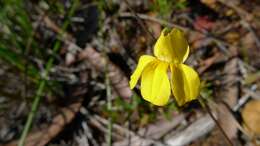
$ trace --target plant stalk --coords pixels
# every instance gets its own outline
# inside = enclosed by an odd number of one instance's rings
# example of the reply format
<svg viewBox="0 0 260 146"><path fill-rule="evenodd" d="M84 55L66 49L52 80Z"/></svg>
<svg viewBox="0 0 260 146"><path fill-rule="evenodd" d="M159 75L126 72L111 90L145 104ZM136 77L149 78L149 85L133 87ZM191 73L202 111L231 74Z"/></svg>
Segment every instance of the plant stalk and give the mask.
<svg viewBox="0 0 260 146"><path fill-rule="evenodd" d="M46 65L45 71L43 75L43 77L40 81L36 94L33 101L31 110L27 118L25 126L23 130L20 138L18 144L18 146L24 146L26 138L28 134L30 129L38 107L41 99L42 98L42 94L44 90L45 86L47 82L46 79L53 64L54 59L50 57ZM74 1L68 15L68 18L72 16L74 12L76 7L78 4L78 0L77 0L75 1ZM59 49L61 45L61 42L57 40L54 45L53 49L53 53L56 53ZM63 23L61 35L60 33L59 36L62 36L64 31L65 31L69 24L69 21L67 20Z"/></svg>
<svg viewBox="0 0 260 146"><path fill-rule="evenodd" d="M199 102L203 108L210 116L217 126L220 131L223 135L229 144L230 146L234 146L231 140L226 133L219 122L214 116L210 108L206 102L205 103L202 97L200 97L198 98Z"/></svg>
<svg viewBox="0 0 260 146"><path fill-rule="evenodd" d="M112 114L110 113L112 109L111 97L112 93L111 95L111 89L109 76L108 69L107 65L106 64L105 77L106 90L107 102L107 109L109 113L108 124L107 142L108 146L112 146L112 119L110 115Z"/></svg>

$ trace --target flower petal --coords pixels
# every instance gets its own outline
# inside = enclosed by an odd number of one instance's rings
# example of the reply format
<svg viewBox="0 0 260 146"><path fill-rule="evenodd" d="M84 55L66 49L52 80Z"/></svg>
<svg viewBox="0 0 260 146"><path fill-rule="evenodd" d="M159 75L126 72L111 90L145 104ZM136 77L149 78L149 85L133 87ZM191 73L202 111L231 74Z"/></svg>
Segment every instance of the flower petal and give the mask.
<svg viewBox="0 0 260 146"><path fill-rule="evenodd" d="M169 62L182 63L187 59L189 52L189 48L188 43L182 31L176 28L174 28L170 31L170 33L168 29L164 29L161 33L161 34L154 47L154 55L160 59Z"/></svg>
<svg viewBox="0 0 260 146"><path fill-rule="evenodd" d="M197 72L190 67L184 64L180 64L176 65L175 64L171 64L170 69L171 67L172 77L171 81L172 85L172 89L173 95L174 95L179 106L181 106L186 103L192 100L196 99L199 94L200 86L200 80L198 75Z"/></svg>
<svg viewBox="0 0 260 146"><path fill-rule="evenodd" d="M155 61L157 62L153 62L147 66L144 70L142 74L141 83L141 93L144 99L152 103L153 104L160 106L166 105L168 101L171 93L170 84L167 73L168 68L169 64L161 61Z"/></svg>
<svg viewBox="0 0 260 146"><path fill-rule="evenodd" d="M138 62L138 64L133 74L131 75L129 85L130 83L130 88L132 89L134 88L142 73L144 68L145 68L147 64L155 60L155 58L151 56L147 55L142 55L144 56L141 56Z"/></svg>

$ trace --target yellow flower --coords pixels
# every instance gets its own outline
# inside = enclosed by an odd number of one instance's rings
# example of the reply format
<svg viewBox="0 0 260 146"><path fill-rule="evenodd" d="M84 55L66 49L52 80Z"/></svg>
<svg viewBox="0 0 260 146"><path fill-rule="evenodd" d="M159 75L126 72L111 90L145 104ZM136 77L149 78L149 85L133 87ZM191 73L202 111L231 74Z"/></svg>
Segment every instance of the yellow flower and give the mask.
<svg viewBox="0 0 260 146"><path fill-rule="evenodd" d="M161 34L154 47L154 53L155 57L146 55L141 56L136 69L132 75L130 81L130 88L133 89L141 76L141 94L144 99L156 105L161 106L167 104L172 91L173 94L179 106L181 106L186 103L192 100L196 99L199 93L200 84L200 80L197 72L187 65L183 64L187 58L189 53L189 48L188 43L184 36L183 32L179 29L173 28L172 30L164 29ZM168 69L170 72L170 79L168 76Z"/></svg>

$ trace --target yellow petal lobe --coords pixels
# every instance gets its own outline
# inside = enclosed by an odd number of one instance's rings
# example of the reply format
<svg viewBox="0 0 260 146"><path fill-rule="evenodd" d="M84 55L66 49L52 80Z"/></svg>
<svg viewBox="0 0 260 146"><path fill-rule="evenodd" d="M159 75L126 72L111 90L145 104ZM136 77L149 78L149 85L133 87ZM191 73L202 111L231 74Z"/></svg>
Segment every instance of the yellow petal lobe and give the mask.
<svg viewBox="0 0 260 146"><path fill-rule="evenodd" d="M172 74L171 82L172 84L172 91L175 98L179 106L181 106L188 102L193 100L197 98L199 94L200 86L200 80L198 75L196 71L190 67L184 64L171 64L170 66Z"/></svg>
<svg viewBox="0 0 260 146"><path fill-rule="evenodd" d="M187 59L189 52L189 48L188 43L182 31L176 28L173 28L170 32L168 29L164 29L161 33L161 34L154 47L154 55L161 60L168 61L166 62L182 63Z"/></svg>
<svg viewBox="0 0 260 146"><path fill-rule="evenodd" d="M155 105L162 106L166 104L168 102L171 92L170 84L167 73L168 67L169 66L168 63L157 60L157 61L150 63L144 70L142 74L141 81L141 93L144 99L150 102Z"/></svg>
<svg viewBox="0 0 260 146"><path fill-rule="evenodd" d="M147 55L142 55L144 56L141 56L138 62L138 64L136 68L136 69L132 75L131 74L129 85L130 83L130 88L132 89L134 88L142 73L144 68L145 68L147 64L155 60L155 58L151 56Z"/></svg>

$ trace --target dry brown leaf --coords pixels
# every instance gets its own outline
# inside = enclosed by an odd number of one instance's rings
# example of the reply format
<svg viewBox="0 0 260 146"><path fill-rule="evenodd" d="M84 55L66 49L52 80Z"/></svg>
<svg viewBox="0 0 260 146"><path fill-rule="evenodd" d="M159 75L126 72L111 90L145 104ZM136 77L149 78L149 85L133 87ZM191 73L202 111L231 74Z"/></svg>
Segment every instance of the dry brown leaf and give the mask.
<svg viewBox="0 0 260 146"><path fill-rule="evenodd" d="M209 68L216 62L217 62L218 59L222 57L222 58L224 57L220 55L223 55L221 54L219 52L215 53L212 57L210 57L204 60L202 60L201 65L198 69L198 71L201 75L203 73Z"/></svg>
<svg viewBox="0 0 260 146"><path fill-rule="evenodd" d="M228 137L233 140L236 139L237 133L237 129L239 128L239 124L232 113L231 112L224 104L218 104L217 107L217 112L219 119L220 124L225 131Z"/></svg>
<svg viewBox="0 0 260 146"><path fill-rule="evenodd" d="M201 0L201 2L207 5L215 5L216 1L217 0Z"/></svg>
<svg viewBox="0 0 260 146"><path fill-rule="evenodd" d="M200 16L196 17L196 18L193 24L194 28L199 31L210 30L214 27L214 22L210 20L207 16Z"/></svg>
<svg viewBox="0 0 260 146"><path fill-rule="evenodd" d="M247 48L254 48L255 46L255 42L254 35L253 34L248 32L248 33L243 36L243 38L241 38L242 47Z"/></svg>
<svg viewBox="0 0 260 146"><path fill-rule="evenodd" d="M258 100L253 100L247 103L242 111L242 115L245 125L245 129L248 130L249 133L253 135L260 136L260 123L259 125L260 121L260 101Z"/></svg>
<svg viewBox="0 0 260 146"><path fill-rule="evenodd" d="M155 22L150 21L146 21L146 23L148 27L149 28L153 31L152 32L156 38L160 36L161 30L162 29L160 24ZM156 17L156 13L151 12L149 13L147 14L152 17Z"/></svg>
<svg viewBox="0 0 260 146"><path fill-rule="evenodd" d="M200 48L201 47L206 45L204 44L208 44L207 41L207 37L206 39L205 35L202 34L197 32L191 32L188 34L187 35L189 38L189 40L191 48L196 49L196 48Z"/></svg>
<svg viewBox="0 0 260 146"><path fill-rule="evenodd" d="M260 80L260 72L255 72L257 73L252 73L247 75L244 81L246 85L249 85L256 82Z"/></svg>
<svg viewBox="0 0 260 146"><path fill-rule="evenodd" d="M239 74L238 65L238 60L237 58L233 58L233 59L229 61L226 65L224 69L224 71L226 74L225 78L224 76L224 81L226 84L226 88L223 92L223 95L221 96L225 97L222 99L224 100L226 104L228 104L230 108L233 108L237 103L237 99L239 95L239 89L238 80L237 78Z"/></svg>
<svg viewBox="0 0 260 146"><path fill-rule="evenodd" d="M237 101L239 94L239 86L237 78L238 74L239 76L238 63L238 59L236 58L234 58L232 59L226 63L224 70L224 71L226 74L226 76L224 76L223 83L224 81L226 85L224 89L219 96L223 98L220 99L228 106L226 106L223 104L218 104L217 107L217 112L219 119L220 124L227 134L229 138L235 141L236 141L237 135L237 133L239 125L236 120L233 116L229 109L233 108L237 103Z"/></svg>
<svg viewBox="0 0 260 146"><path fill-rule="evenodd" d="M227 42L232 43L234 43L238 41L240 37L239 33L235 32L231 32L227 33L224 37L226 41L227 39Z"/></svg>

